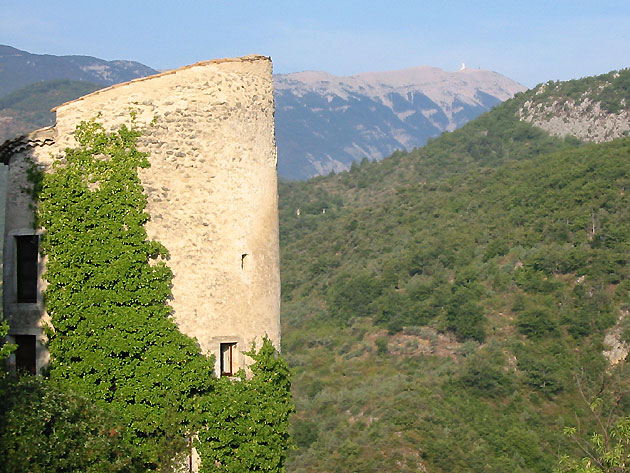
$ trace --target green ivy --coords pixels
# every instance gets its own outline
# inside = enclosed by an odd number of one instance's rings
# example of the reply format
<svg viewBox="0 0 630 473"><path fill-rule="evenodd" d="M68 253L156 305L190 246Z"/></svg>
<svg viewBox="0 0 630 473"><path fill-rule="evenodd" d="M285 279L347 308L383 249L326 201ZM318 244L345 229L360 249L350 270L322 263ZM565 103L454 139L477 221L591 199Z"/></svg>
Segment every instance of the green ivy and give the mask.
<svg viewBox="0 0 630 473"><path fill-rule="evenodd" d="M204 405L205 427L199 432L197 448L202 460L201 473L218 472L238 473L255 471L279 473L284 472L285 450L289 442L289 429L288 418L294 407L290 392L290 371L284 360L279 357L270 340L265 337L262 348L256 353L254 349L246 354L256 361L250 366L254 377L247 380L242 370L240 374L240 380L233 381L226 377L220 379L216 387L216 394Z"/></svg>
<svg viewBox="0 0 630 473"><path fill-rule="evenodd" d="M51 171L43 175L39 197L38 224L45 229L41 248L47 259L45 300L52 327L48 332L51 358L51 378L120 417L124 425L124 440L141 454L145 467L149 471L158 470L186 448L185 438L200 428L199 403L213 392L213 361L203 356L196 342L178 331L168 304L172 274L164 261L169 253L159 242L148 241L144 225L150 217L145 211L146 199L137 173L138 167L148 167L147 154L137 150L136 145L140 132L124 125L116 132L108 132L94 120L79 125L75 134L79 147L65 150L65 156L54 163Z"/></svg>
<svg viewBox="0 0 630 473"><path fill-rule="evenodd" d="M3 320L4 321L0 321L0 362L4 362L4 361L17 347L17 345L6 342L6 336L9 330L9 326L7 322ZM0 370L0 378L4 377L4 372Z"/></svg>

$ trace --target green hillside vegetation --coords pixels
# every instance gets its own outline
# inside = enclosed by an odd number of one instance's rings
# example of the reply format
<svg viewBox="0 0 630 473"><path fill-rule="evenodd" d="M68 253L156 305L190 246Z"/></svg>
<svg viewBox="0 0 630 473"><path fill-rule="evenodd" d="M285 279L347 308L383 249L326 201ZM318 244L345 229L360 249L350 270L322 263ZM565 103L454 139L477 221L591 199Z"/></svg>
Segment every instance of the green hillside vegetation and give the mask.
<svg viewBox="0 0 630 473"><path fill-rule="evenodd" d="M0 141L29 132L42 127L54 125L54 113L49 112L54 107L92 92L103 87L102 85L84 81L77 81L62 79L34 83L0 98Z"/></svg>
<svg viewBox="0 0 630 473"><path fill-rule="evenodd" d="M629 387L624 363L610 371L602 354L604 332L619 322L622 338L630 339L629 320L617 322L628 309L630 214L627 190L630 184L630 138L600 145L584 145L574 138L557 139L515 118L519 104L532 95L530 91L412 153L397 153L379 163L362 162L346 173L280 185L283 315L283 352L295 370L294 388L297 410L292 427L298 448L289 458L289 469L296 472L323 471L551 472L562 453L580 455L571 441L562 434L564 426L579 426L581 435L591 431L588 402L597 396L618 415L628 412L629 399L619 394Z"/></svg>
<svg viewBox="0 0 630 473"><path fill-rule="evenodd" d="M623 110L630 110L630 67L596 76L566 81L551 81L539 85L527 94L533 105L552 101L556 99L564 100L568 99L579 104L588 99L592 102L600 102L601 109L609 113L618 113Z"/></svg>
<svg viewBox="0 0 630 473"><path fill-rule="evenodd" d="M481 168L493 168L511 161L516 161L578 145L580 141L572 136L562 140L550 136L545 132L527 123L519 121L516 116L520 103L527 99L529 91L510 101L502 103L489 113L484 114L452 133L444 133L437 139L429 141L427 145L409 152L397 151L390 157L378 162L370 162L365 158L360 164L354 163L349 172L314 178L305 183L289 181L281 183L280 191L282 195L280 210L282 215L297 210L291 205L296 205L308 213L321 213L322 206L350 203L354 206L372 202L394 192L398 187L435 181L440 178L450 177Z"/></svg>

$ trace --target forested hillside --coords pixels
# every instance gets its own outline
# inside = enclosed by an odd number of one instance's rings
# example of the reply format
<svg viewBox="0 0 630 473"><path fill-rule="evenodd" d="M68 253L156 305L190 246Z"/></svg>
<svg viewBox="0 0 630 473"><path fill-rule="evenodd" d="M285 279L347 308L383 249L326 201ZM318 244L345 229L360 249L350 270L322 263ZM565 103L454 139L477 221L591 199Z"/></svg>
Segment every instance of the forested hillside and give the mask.
<svg viewBox="0 0 630 473"><path fill-rule="evenodd" d="M297 410L293 425L297 449L291 457L291 471L326 471L551 472L561 453L581 454L562 433L564 426L578 426L582 436L596 429L587 404L597 396L617 414L628 413L629 399L619 394L629 388L623 362L612 368L605 355L604 335L613 330L621 344L630 340L629 258L630 220L627 189L630 184L630 138L603 144L584 144L572 137L556 138L518 119L518 109L531 92L524 93L452 133L445 134L412 153L397 153L381 162L356 165L348 172L303 182L283 182L280 188L283 306L283 350L296 372L294 381Z"/></svg>
<svg viewBox="0 0 630 473"><path fill-rule="evenodd" d="M0 143L7 139L28 133L39 128L54 125L55 121L54 114L50 110L54 107L102 88L99 84L83 81L75 81L64 79L60 79L34 83L0 98Z"/></svg>

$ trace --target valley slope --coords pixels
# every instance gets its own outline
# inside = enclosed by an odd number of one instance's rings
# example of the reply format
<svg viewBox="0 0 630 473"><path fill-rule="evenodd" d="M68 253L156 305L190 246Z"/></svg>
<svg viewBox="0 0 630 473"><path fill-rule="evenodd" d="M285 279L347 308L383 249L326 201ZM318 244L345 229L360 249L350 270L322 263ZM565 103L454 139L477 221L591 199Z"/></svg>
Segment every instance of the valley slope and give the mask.
<svg viewBox="0 0 630 473"><path fill-rule="evenodd" d="M562 433L564 426L578 426L583 436L595 429L587 402L599 395L607 409L616 405L615 415L630 414L628 371L623 361L630 341L630 246L630 215L627 189L630 184L630 138L599 144L586 144L571 136L555 137L521 119L523 106L536 100L535 91L520 94L455 131L446 134L411 152L399 152L379 162L353 165L350 171L302 182L282 182L280 192L283 312L283 352L295 370L294 389L297 407L292 428L298 448L291 456L290 471L313 471L552 472L560 453L581 454ZM628 102L627 93L617 87L612 91ZM558 92L551 103L567 100ZM605 108L594 94L590 101ZM623 113L627 106L607 113Z"/></svg>
<svg viewBox="0 0 630 473"><path fill-rule="evenodd" d="M40 82L36 82L6 95L0 98L0 142L32 131L42 127L51 126L55 124L55 115L50 110L56 106L92 92L101 88L100 84L83 81L74 81L66 79L58 79Z"/></svg>

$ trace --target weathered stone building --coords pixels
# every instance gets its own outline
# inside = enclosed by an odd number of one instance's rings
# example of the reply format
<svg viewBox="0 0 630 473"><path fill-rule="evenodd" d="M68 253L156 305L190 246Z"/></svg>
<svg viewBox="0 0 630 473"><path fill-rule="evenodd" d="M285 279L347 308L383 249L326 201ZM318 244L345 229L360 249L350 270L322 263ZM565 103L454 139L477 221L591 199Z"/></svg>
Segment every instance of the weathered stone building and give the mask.
<svg viewBox="0 0 630 473"><path fill-rule="evenodd" d="M20 367L39 372L47 362L43 327L47 319L43 303L41 275L44 263L38 255L38 229L34 229L32 203L24 188L28 186L26 171L30 161L45 169L67 148L75 145L73 133L79 123L96 117L107 129L115 129L135 116L136 125L143 130L139 149L150 152L150 167L138 171L148 199L147 210L152 217L146 225L149 238L161 242L170 252L169 266L174 274L171 304L174 318L182 332L196 338L205 353L216 355L216 374L232 374L249 363L242 353L266 334L279 349L280 335L279 310L280 297L276 159L271 59L261 56L209 61L106 88L56 108L56 125L4 143L0 148L0 158L7 167L4 242L4 316L10 326L10 335L19 347L13 361Z"/></svg>

